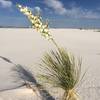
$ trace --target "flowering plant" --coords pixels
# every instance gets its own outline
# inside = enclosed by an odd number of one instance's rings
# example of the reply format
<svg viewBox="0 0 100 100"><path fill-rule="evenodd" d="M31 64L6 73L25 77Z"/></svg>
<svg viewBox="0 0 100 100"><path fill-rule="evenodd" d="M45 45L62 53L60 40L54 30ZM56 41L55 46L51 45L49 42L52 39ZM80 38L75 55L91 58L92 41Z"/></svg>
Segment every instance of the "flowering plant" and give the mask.
<svg viewBox="0 0 100 100"><path fill-rule="evenodd" d="M75 57L67 52L65 49L59 47L55 41L50 33L48 26L48 23L44 24L43 23L42 18L38 15L33 15L31 11L27 8L29 7L20 6L22 5L17 5L17 6L22 13L27 16L32 25L32 27L34 27L37 31L41 33L41 35L48 39L49 40L51 40L57 48L57 51L55 51L51 50L50 53L46 53L43 57L42 60L42 64L39 64L43 67L44 67L46 72L43 72L43 74L41 76L42 79L51 84L54 86L56 86L61 88L66 91L65 92L63 96L63 100L79 100L78 96L75 89L76 89L76 87L80 81L81 68L81 64L80 60L76 63ZM47 72L48 70L48 74Z"/></svg>
<svg viewBox="0 0 100 100"><path fill-rule="evenodd" d="M50 33L48 26L48 23L44 24L43 23L42 18L38 15L33 15L31 11L31 10L28 9L28 7L24 7L24 6L18 4L17 6L22 13L27 16L32 25L32 27L36 29L37 31L41 33L41 35L48 39L52 39L52 35L51 37Z"/></svg>

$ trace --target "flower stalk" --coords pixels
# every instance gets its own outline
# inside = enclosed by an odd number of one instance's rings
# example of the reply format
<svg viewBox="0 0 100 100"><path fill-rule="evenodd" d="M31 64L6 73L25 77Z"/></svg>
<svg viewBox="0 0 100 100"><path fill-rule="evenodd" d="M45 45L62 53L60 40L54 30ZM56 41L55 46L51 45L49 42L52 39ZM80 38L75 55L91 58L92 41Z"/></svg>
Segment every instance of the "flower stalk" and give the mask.
<svg viewBox="0 0 100 100"><path fill-rule="evenodd" d="M18 9L19 7L20 12L22 12L26 17L27 15L28 20L31 22L32 28L36 29L39 33L41 33L42 36L48 40L51 40L52 42L58 49L59 50L58 44L56 42L51 34L50 34L48 22L47 22L44 24L42 20L42 19L39 14L37 15L33 15L31 9L30 11L28 7L25 7L21 5L17 4Z"/></svg>
<svg viewBox="0 0 100 100"><path fill-rule="evenodd" d="M53 38L52 37L49 30L47 21L44 25L42 19L39 15L33 15L31 11L31 9L30 11L28 7L25 7L21 5L17 4L18 9L19 7L20 12L21 12L25 15L26 15L29 20L31 23L33 28L37 30L37 31L41 33L42 36L49 40Z"/></svg>
<svg viewBox="0 0 100 100"><path fill-rule="evenodd" d="M41 78L43 78L43 80L47 80L48 82L49 84L49 82L53 84L55 84L59 87L63 88L65 90L62 100L79 100L78 96L74 89L74 88L79 81L81 69L81 65L79 61L77 66L75 62L75 60L73 56L69 56L69 54L64 50L58 46L58 45L51 34L50 35L49 27L48 23L45 23L44 25L42 18L41 19L40 15L33 15L31 11L31 10L28 9L28 7L24 7L24 6L18 4L17 6L22 13L27 16L27 17L31 23L32 24L32 28L36 29L39 33L40 32L43 37L49 40L51 40L56 47L57 49L57 51L51 51L51 54L47 54L43 56L45 57L42 59L43 63L43 67L45 67L50 73L47 75L41 75Z"/></svg>

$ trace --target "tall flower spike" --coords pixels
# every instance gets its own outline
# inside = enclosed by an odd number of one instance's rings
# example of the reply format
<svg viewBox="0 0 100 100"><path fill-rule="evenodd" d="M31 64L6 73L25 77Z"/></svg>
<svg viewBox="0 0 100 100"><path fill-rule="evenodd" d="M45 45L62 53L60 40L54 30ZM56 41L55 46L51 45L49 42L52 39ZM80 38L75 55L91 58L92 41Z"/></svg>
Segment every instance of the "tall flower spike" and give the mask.
<svg viewBox="0 0 100 100"><path fill-rule="evenodd" d="M33 28L37 30L37 31L41 33L42 36L49 40L51 39L52 40L53 39L51 35L48 27L48 23L43 24L42 18L38 15L33 15L31 11L31 10L28 9L28 7L25 7L21 5L17 4L18 9L19 7L20 12L21 12L28 17L28 18L31 23Z"/></svg>

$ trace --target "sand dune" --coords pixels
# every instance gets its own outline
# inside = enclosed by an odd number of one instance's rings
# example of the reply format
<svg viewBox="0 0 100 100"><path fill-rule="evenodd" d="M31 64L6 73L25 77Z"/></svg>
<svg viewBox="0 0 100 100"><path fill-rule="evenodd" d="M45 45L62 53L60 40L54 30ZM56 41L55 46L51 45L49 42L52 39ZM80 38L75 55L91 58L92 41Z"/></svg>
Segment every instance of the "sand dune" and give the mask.
<svg viewBox="0 0 100 100"><path fill-rule="evenodd" d="M84 70L88 68L88 70L85 76L84 83L80 86L78 90L82 98L82 100L99 100L100 96L100 71L100 32L96 32L92 30L88 30L70 29L51 29L51 32L55 39L59 44L60 45L66 48L71 52L77 57L82 57L82 62L83 60L82 66L82 70L84 73ZM18 63L24 65L33 70L33 71L35 75L38 71L38 64L36 64L40 61L41 55L42 57L43 52L47 51L55 47L54 46L54 45L43 38L41 38L41 35L34 30L32 29L2 29L1 27L0 32L0 55L11 59L16 63ZM17 83L14 83L14 73L11 71L12 65L7 63L2 60L0 60L0 89L11 87L17 85ZM25 88L21 88L21 89L12 90L10 91L0 92L0 100L32 100L33 97L37 99L35 100L38 100L36 96L31 93L31 90L29 90Z"/></svg>

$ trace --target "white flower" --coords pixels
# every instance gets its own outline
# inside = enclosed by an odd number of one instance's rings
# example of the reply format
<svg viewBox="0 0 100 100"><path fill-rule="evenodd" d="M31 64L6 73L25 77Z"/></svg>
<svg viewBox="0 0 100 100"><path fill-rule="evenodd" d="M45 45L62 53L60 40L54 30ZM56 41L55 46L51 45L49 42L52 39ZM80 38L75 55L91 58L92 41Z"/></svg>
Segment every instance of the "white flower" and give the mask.
<svg viewBox="0 0 100 100"><path fill-rule="evenodd" d="M43 24L42 22L42 18L39 16L33 15L32 12L27 8L29 7L24 7L20 5L17 5L17 6L23 14L27 16L29 20L32 24L32 27L36 29L37 31L41 33L41 35L45 37L46 38L51 39L51 36L48 28L48 24Z"/></svg>
<svg viewBox="0 0 100 100"><path fill-rule="evenodd" d="M17 5L20 9L22 6L18 4L19 5Z"/></svg>
<svg viewBox="0 0 100 100"><path fill-rule="evenodd" d="M33 19L34 19L34 16L33 15L29 16Z"/></svg>
<svg viewBox="0 0 100 100"><path fill-rule="evenodd" d="M30 13L29 12L25 12L25 15L30 16Z"/></svg>
<svg viewBox="0 0 100 100"><path fill-rule="evenodd" d="M48 33L50 31L48 29L44 29L44 32Z"/></svg>

